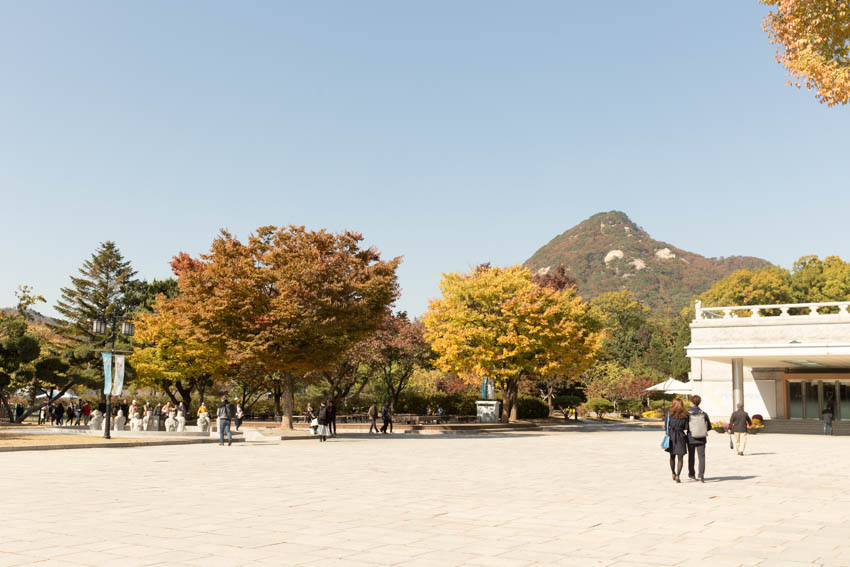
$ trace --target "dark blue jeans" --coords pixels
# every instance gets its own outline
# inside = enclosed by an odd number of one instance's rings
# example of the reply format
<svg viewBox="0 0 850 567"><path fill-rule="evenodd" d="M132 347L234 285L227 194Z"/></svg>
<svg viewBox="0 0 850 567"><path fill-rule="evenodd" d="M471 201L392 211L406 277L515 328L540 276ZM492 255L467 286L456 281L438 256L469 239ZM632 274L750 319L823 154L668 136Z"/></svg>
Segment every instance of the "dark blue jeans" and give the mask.
<svg viewBox="0 0 850 567"><path fill-rule="evenodd" d="M231 430L231 419L219 419L219 429L220 443L223 444L224 440L225 430L227 433L227 439L230 443L232 439Z"/></svg>

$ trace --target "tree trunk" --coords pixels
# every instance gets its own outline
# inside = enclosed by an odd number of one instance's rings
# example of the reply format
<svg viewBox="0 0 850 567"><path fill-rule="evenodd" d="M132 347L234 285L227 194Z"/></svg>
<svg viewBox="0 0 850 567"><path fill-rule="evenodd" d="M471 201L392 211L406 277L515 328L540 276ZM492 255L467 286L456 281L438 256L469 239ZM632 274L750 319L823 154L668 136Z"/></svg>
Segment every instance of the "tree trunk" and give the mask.
<svg viewBox="0 0 850 567"><path fill-rule="evenodd" d="M505 382L502 391L502 406L501 419L502 423L507 423L512 421L516 421L517 417L517 401L518 380L512 379Z"/></svg>
<svg viewBox="0 0 850 567"><path fill-rule="evenodd" d="M282 413L281 408L282 386L280 378L272 378L272 391L274 402L274 417L275 421L280 420Z"/></svg>
<svg viewBox="0 0 850 567"><path fill-rule="evenodd" d="M285 373L283 380L283 414L282 427L285 429L293 430L294 394L294 376L290 373Z"/></svg>
<svg viewBox="0 0 850 567"><path fill-rule="evenodd" d="M207 384L207 376L198 381L198 385L197 387L199 395L199 405L205 403L205 392ZM187 408L188 411L188 405Z"/></svg>
<svg viewBox="0 0 850 567"><path fill-rule="evenodd" d="M181 381L175 381L175 387L180 394L186 409L187 415L190 411L191 403L191 393L194 388L193 384L187 387L184 387Z"/></svg>
<svg viewBox="0 0 850 567"><path fill-rule="evenodd" d="M15 423L15 417L11 408L5 395L0 395L0 402L6 409L10 423Z"/></svg>

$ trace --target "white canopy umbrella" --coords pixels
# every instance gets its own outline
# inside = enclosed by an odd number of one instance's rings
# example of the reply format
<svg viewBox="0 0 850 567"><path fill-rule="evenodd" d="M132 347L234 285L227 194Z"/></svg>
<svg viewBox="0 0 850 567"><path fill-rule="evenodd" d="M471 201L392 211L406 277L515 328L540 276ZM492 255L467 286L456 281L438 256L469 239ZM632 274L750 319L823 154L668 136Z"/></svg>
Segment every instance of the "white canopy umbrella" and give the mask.
<svg viewBox="0 0 850 567"><path fill-rule="evenodd" d="M70 400L76 399L80 397L70 392L66 391L61 397L54 395L50 400L51 402L59 399ZM43 393L36 396L37 399L46 399L49 394Z"/></svg>
<svg viewBox="0 0 850 567"><path fill-rule="evenodd" d="M670 377L668 380L645 389L644 391L651 392L662 392L668 394L676 394L689 395L692 393L691 384L679 381Z"/></svg>

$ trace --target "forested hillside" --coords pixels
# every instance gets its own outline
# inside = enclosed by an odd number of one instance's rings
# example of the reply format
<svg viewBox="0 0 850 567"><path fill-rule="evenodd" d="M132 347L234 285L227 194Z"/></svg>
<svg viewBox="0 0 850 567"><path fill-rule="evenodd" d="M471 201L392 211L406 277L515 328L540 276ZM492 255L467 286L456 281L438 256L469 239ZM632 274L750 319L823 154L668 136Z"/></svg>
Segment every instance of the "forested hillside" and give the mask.
<svg viewBox="0 0 850 567"><path fill-rule="evenodd" d="M580 293L589 299L602 293L626 289L633 292L637 299L651 307L653 311L677 313L696 296L706 291L717 281L739 269L754 269L770 265L766 260L753 257L736 256L721 258L709 258L683 250L671 244L654 239L623 212L613 211L597 214L563 233L535 252L524 264L534 271L547 270L559 264L566 265L569 275L577 280Z"/></svg>

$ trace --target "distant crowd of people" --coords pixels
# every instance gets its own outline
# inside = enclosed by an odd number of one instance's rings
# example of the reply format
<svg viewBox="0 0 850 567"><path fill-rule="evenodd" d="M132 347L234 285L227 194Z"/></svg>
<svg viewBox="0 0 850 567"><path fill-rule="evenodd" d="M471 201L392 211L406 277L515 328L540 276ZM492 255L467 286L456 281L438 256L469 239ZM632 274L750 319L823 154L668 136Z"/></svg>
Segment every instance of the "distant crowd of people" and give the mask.
<svg viewBox="0 0 850 567"><path fill-rule="evenodd" d="M74 425L78 426L82 424L87 426L91 418L92 408L90 404L82 399L78 399L77 403L69 402L66 407L61 401L54 405L48 405L41 408L38 414L38 424L47 424L59 426L69 426ZM105 413L105 403L103 410Z"/></svg>

